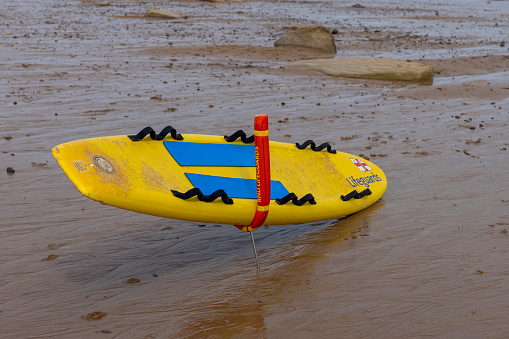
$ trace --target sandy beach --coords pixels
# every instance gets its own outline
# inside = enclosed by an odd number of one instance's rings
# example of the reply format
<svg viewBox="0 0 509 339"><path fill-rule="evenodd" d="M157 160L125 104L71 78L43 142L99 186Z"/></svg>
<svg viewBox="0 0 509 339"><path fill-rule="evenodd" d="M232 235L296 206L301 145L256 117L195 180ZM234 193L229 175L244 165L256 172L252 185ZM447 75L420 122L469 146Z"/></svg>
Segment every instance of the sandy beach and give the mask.
<svg viewBox="0 0 509 339"><path fill-rule="evenodd" d="M89 1L8 1L0 7L0 218L0 338L337 338L500 338L507 337L509 309L509 150L509 1L466 1L374 0L369 2L335 1ZM255 114L269 114L271 140L287 142L326 141L339 150L368 158L384 170L389 186L383 198L370 208L344 218L308 224L262 227L254 232L262 269L257 273L249 235L230 225L202 224L148 216L103 205L81 196L50 154L53 146L67 141L109 135L134 134L148 125L158 130L170 124L183 133L225 135L240 129L251 131ZM435 77L431 85L334 77L316 72L284 67L292 61L332 57L324 52L298 47L274 47L274 42L294 27L313 24L335 29L336 57L391 58L432 64ZM148 7L181 12L182 19L170 20L144 17Z"/></svg>

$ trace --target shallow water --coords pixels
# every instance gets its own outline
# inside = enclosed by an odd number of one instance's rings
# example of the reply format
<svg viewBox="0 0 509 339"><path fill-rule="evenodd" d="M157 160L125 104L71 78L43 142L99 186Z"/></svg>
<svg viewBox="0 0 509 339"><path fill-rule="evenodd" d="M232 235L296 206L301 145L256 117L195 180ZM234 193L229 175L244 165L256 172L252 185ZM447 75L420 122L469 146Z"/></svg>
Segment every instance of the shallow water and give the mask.
<svg viewBox="0 0 509 339"><path fill-rule="evenodd" d="M0 216L0 337L127 337L294 338L367 337L504 337L509 330L505 321L509 313L508 260L508 144L509 102L507 63L482 65L478 59L467 60L473 68L494 67L490 71L437 74L433 86L406 85L343 79L279 68L298 56L269 49L277 37L285 33L284 25L318 23L344 32L336 40L340 56L373 56L442 59L454 67L453 58L507 54L507 47L500 47L509 22L507 1L467 1L460 6L424 1L375 1L364 11L352 9L350 1L276 2L254 1L235 4L214 4L202 2L167 2L147 3L111 1L111 6L92 6L89 2L27 1L10 3L0 9L0 22L5 28L1 42L0 153ZM369 209L342 219L310 224L264 227L254 233L262 269L257 273L249 236L230 225L206 225L147 216L99 204L80 195L51 156L51 147L66 141L97 136L135 133L148 124L158 129L170 124L183 133L227 134L238 129L250 130L254 114L269 113L272 140L295 142L311 139L330 143L345 152L369 156L387 175L389 186L384 198ZM148 20L141 17L147 6L184 11L190 18L174 21ZM451 40L450 48L405 37L417 35ZM100 320L83 319L94 310L108 313ZM385 43L370 41L367 37L400 37ZM5 167L14 167L16 174L5 174ZM250 52L242 51L241 44L253 46ZM126 283L131 278L139 279L139 283Z"/></svg>

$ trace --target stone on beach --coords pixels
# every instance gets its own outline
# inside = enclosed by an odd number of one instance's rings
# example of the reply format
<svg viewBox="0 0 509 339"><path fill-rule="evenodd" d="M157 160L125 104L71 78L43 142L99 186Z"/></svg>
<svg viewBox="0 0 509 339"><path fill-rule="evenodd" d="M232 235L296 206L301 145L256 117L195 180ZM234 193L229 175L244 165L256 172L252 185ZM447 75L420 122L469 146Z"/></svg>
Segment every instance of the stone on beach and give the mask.
<svg viewBox="0 0 509 339"><path fill-rule="evenodd" d="M146 10L145 16L148 17L156 18L173 19L182 19L181 12L179 12L169 11L151 8L150 8Z"/></svg>
<svg viewBox="0 0 509 339"><path fill-rule="evenodd" d="M433 67L426 64L387 58L339 58L335 59L320 59L302 60L291 63L287 66L301 68L317 71L328 75L342 77L394 81L423 82L432 82L433 78Z"/></svg>
<svg viewBox="0 0 509 339"><path fill-rule="evenodd" d="M82 316L83 319L90 320L99 320L106 316L108 314L105 312L99 311L95 311L90 313L89 312L86 316Z"/></svg>
<svg viewBox="0 0 509 339"><path fill-rule="evenodd" d="M323 50L335 54L337 51L335 42L333 36L328 29L320 26L312 25L302 27L278 39L274 44L275 47L282 46L296 46L305 47Z"/></svg>

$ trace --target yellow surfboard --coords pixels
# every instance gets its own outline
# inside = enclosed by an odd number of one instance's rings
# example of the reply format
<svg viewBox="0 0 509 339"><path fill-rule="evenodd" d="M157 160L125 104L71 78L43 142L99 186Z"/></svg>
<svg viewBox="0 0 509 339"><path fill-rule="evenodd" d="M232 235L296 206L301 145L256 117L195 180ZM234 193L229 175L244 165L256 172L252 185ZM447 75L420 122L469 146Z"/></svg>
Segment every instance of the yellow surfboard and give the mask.
<svg viewBox="0 0 509 339"><path fill-rule="evenodd" d="M53 155L69 178L82 194L91 199L123 209L163 217L200 222L239 225L250 225L256 210L256 182L254 145L247 140L226 141L222 136L179 134L174 133L163 136L157 134L132 136L123 135L85 139L64 143L53 148ZM387 180L382 170L368 160L309 142L300 145L270 141L271 197L268 216L264 225L303 223L342 217L359 211L373 204L381 198L387 188Z"/></svg>

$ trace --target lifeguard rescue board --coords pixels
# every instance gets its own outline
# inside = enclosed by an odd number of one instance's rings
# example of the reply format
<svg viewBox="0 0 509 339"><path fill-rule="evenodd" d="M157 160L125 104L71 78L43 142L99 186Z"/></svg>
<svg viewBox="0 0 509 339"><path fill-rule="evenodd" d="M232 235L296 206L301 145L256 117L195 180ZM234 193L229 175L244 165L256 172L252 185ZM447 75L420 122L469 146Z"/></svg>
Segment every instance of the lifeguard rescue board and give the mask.
<svg viewBox="0 0 509 339"><path fill-rule="evenodd" d="M105 204L128 210L162 217L208 223L240 225L250 225L257 207L257 192L255 146L238 139L230 143L222 136L171 133L162 137L154 133L133 142L134 136L121 135L77 140L61 144L53 148L53 155L67 176L84 196ZM387 187L386 177L382 170L373 163L358 156L315 146L311 141L300 145L270 141L270 193L269 214L263 225L297 224L337 218L355 213L373 204L381 198Z"/></svg>

